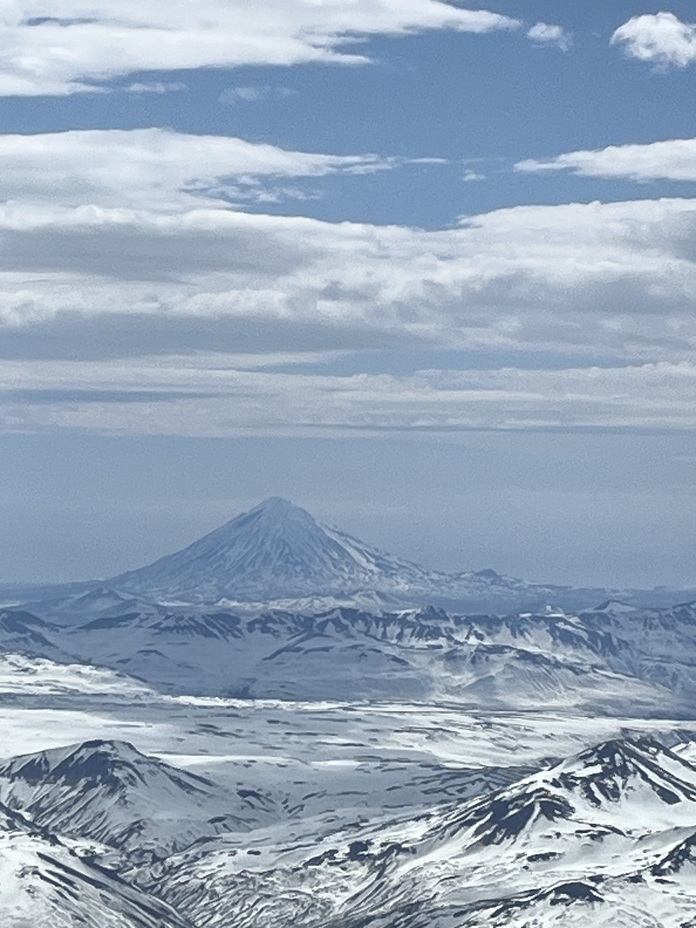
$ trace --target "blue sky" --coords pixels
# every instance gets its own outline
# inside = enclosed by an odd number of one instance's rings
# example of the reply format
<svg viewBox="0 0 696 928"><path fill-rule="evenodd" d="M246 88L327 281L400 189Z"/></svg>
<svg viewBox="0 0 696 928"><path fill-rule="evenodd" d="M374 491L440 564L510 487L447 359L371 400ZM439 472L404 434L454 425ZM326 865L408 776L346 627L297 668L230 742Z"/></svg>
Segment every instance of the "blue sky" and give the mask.
<svg viewBox="0 0 696 928"><path fill-rule="evenodd" d="M155 0L66 0L58 22L48 0L18 0L3 14L7 52L0 61L0 403L2 580L54 580L113 574L167 552L270 494L288 496L325 519L416 560L450 569L490 567L534 579L643 585L696 583L690 512L696 463L696 233L695 18L686 2L654 7L632 2L444 4L433 0L273 0L257 5L225 0L176 1L166 9Z"/></svg>

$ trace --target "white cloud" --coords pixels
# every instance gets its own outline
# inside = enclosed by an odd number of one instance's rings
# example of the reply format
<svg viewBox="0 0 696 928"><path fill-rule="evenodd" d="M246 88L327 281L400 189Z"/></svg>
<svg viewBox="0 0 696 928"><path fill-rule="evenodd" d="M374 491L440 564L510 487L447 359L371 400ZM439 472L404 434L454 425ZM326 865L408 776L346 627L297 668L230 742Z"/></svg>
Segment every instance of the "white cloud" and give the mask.
<svg viewBox="0 0 696 928"><path fill-rule="evenodd" d="M129 208L9 205L0 211L0 320L31 341L42 326L112 317L124 328L132 352L138 350L138 329L127 320L153 320L162 343L171 335L183 348L191 332L176 335L179 320L196 320L201 337L208 326L214 338L227 337L230 344L254 332L257 346L302 344L337 350L355 344L365 348L388 344L505 352L526 350L631 360L684 358L696 351L696 254L692 243L696 232L696 203L687 199L625 203L513 208L467 219L460 228L438 232L350 223L333 224L304 218L252 215L217 208L168 213ZM86 335L73 327L76 352Z"/></svg>
<svg viewBox="0 0 696 928"><path fill-rule="evenodd" d="M621 46L627 56L663 68L671 66L684 68L696 62L696 24L683 22L674 13L662 11L656 14L646 14L633 17L615 31L611 39L612 44Z"/></svg>
<svg viewBox="0 0 696 928"><path fill-rule="evenodd" d="M55 0L14 0L0 10L4 52L0 65L0 95L68 94L92 89L93 83L136 72L255 65L289 65L312 62L354 65L368 60L356 46L356 40L378 35L402 35L442 29L479 34L520 28L521 22L492 12L465 9L437 0L335 0L318 3L314 0L266 0L262 3L243 3L238 0L124 0L63 0L57 20Z"/></svg>
<svg viewBox="0 0 696 928"><path fill-rule="evenodd" d="M526 160L516 164L516 170L526 172L571 171L575 174L588 177L617 178L638 181L665 180L680 181L696 181L696 139L676 139L644 144L630 144L619 146L610 146L603 149L569 152L548 160Z"/></svg>
<svg viewBox="0 0 696 928"><path fill-rule="evenodd" d="M213 355L165 359L150 356L129 362L0 362L0 417L10 429L72 428L131 434L237 435L241 434L352 435L377 431L556 429L647 429L692 430L696 425L696 364L663 364L610 368L572 368L564 370L533 370L513 368L468 371L422 370L409 375L361 374L342 376L275 370L250 370L234 363L234 359Z"/></svg>
<svg viewBox="0 0 696 928"><path fill-rule="evenodd" d="M138 94L149 93L160 95L173 92L178 92L186 89L186 85L182 82L136 82L121 88L125 92Z"/></svg>
<svg viewBox="0 0 696 928"><path fill-rule="evenodd" d="M376 170L399 163L362 155L350 157L291 152L229 138L186 136L158 129L0 136L0 354L7 389L44 390L42 397L9 395L4 407L6 428L66 427L225 433L237 430L289 429L452 428L623 426L690 427L694 382L676 362L696 363L696 200L681 199L518 207L463 218L458 227L439 231L244 213L200 192L210 187L263 184L341 171ZM424 349L485 353L487 358L531 351L569 369L555 372L460 375L448 372L398 377L391 373L335 378L325 373L253 369L238 353L305 355L353 352L343 363L360 372L363 351L416 354ZM92 404L79 394L54 401L45 391L58 390L61 381L74 390L94 390ZM163 390L163 397L120 402L116 391ZM599 359L616 373L577 372ZM59 356L79 359L61 366L31 360Z"/></svg>
<svg viewBox="0 0 696 928"><path fill-rule="evenodd" d="M78 130L46 134L0 136L0 200L43 201L67 205L134 206L164 210L190 208L201 204L224 206L221 193L242 200L256 197L264 199L263 179L318 177L336 173L369 173L399 165L402 161L371 155L342 156L289 151L267 144L254 144L241 139L222 136L190 135L155 128L132 130Z"/></svg>
<svg viewBox="0 0 696 928"><path fill-rule="evenodd" d="M564 51L568 51L572 46L572 37L562 26L540 22L530 28L527 33L527 37L536 44L543 45L553 45Z"/></svg>
<svg viewBox="0 0 696 928"><path fill-rule="evenodd" d="M282 86L254 85L242 85L229 87L220 94L219 102L233 105L240 102L257 102L271 98L288 98L296 95L296 91L290 88Z"/></svg>

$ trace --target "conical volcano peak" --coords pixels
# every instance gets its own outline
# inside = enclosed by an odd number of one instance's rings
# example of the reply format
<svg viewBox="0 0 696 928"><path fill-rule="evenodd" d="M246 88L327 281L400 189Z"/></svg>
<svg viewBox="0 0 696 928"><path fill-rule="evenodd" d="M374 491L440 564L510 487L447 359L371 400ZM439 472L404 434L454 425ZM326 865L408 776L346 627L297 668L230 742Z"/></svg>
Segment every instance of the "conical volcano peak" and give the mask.
<svg viewBox="0 0 696 928"><path fill-rule="evenodd" d="M295 523L309 525L317 525L316 520L304 509L280 497L272 496L245 513L230 521L228 525L236 525L247 516L258 521L262 520L267 523Z"/></svg>
<svg viewBox="0 0 696 928"><path fill-rule="evenodd" d="M291 502L279 496L271 496L250 510L250 512L262 512L274 516L282 516L299 512L306 512Z"/></svg>
<svg viewBox="0 0 696 928"><path fill-rule="evenodd" d="M315 519L308 511L281 497L271 496L183 549L141 569L122 574L106 582L113 590L167 606L185 604L228 607L235 602L265 604L282 602L284 609L291 602L305 599L360 602L363 595L391 598L411 609L425 603L474 600L477 610L483 597L495 597L498 611L512 609L507 598L521 599L526 607L529 596L547 603L558 589L501 576L490 570L474 573L446 574L397 557Z"/></svg>
<svg viewBox="0 0 696 928"><path fill-rule="evenodd" d="M442 578L412 564L402 561L316 521L309 512L280 497L273 496L246 512L239 515L186 548L149 566L113 579L112 583L119 590L141 593L146 590L151 597L172 601L213 604L222 600L255 601L319 595L343 595L362 590L398 590L431 588Z"/></svg>
<svg viewBox="0 0 696 928"><path fill-rule="evenodd" d="M233 519L207 537L236 548L241 540L245 548L249 549L255 546L257 553L269 555L268 546L274 539L285 538L288 544L298 547L298 556L302 556L302 549L309 538L314 537L315 544L323 544L324 532L318 522L305 510L279 497L271 497L260 504Z"/></svg>

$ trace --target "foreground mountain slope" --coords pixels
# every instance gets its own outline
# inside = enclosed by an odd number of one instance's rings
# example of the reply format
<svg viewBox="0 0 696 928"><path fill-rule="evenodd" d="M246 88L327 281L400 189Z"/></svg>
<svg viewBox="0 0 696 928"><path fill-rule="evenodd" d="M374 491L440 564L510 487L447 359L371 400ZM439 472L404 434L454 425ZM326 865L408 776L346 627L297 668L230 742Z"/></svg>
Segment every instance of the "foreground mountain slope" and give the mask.
<svg viewBox="0 0 696 928"><path fill-rule="evenodd" d="M176 768L155 758L147 757L125 742L97 740L18 757L0 765L0 801L51 833L89 839L135 857L159 857L189 845L198 839L229 830L245 830L269 817L273 804L252 790L244 797L224 792L207 779ZM257 802L249 801L252 794L256 796Z"/></svg>
<svg viewBox="0 0 696 928"><path fill-rule="evenodd" d="M110 924L95 906L104 899L116 914L123 911L111 897L114 877L96 868L95 861L117 868L131 904L160 898L158 921L146 928L179 928L182 918L195 928L374 928L464 928L615 924L683 928L695 903L696 773L693 744L671 752L654 740L625 740L621 730L664 730L668 739L685 738L689 723L591 719L569 709L544 717L542 689L532 712L470 710L417 704L246 702L144 693L132 700L125 682L113 675L112 691L75 680L80 700L58 689L50 718L41 694L0 693L3 719L10 723L20 705L29 743L37 737L36 726L46 726L45 739L57 743L51 729L85 725L79 714L90 706L91 725L107 726L114 713L123 713L119 734L158 756L144 756L122 741L91 740L16 758L1 765L0 788L14 805L15 829L54 847L48 873L15 834L10 849L29 862L28 869L1 869L4 893L17 895L28 876L57 896L71 919L61 924L53 895L48 908L30 910L36 927L129 928L128 920ZM611 654L615 636L594 638L577 616L540 615L502 621L494 617L454 617L434 612L410 616L406 625L380 617L326 617L321 633L349 644L351 630L376 647L380 634L424 657L452 637L469 640L470 654L478 655L484 632L500 651L558 647L563 640L579 655L586 646ZM238 798L255 804L249 819L230 831L220 827L216 812L217 782L224 785L224 813L234 812ZM215 625L210 616L200 640L231 654L244 637L214 637ZM547 758L603 738L611 738L551 766ZM73 896L59 897L64 866L72 867ZM96 899L81 883L97 874L103 891ZM177 616L177 626L193 629L195 616ZM327 654L310 647L310 661ZM273 797L270 812L263 807L263 796ZM118 637L127 632L122 625L111 630ZM525 757L529 767L513 770Z"/></svg>
<svg viewBox="0 0 696 928"><path fill-rule="evenodd" d="M154 895L129 885L114 874L84 860L47 831L37 828L4 806L0 806L0 924L9 928L130 928L194 928L191 923Z"/></svg>
<svg viewBox="0 0 696 928"><path fill-rule="evenodd" d="M163 875L164 895L193 919L213 928L234 924L240 928L278 928L290 924L330 928L472 928L478 926L631 925L671 928L688 924L687 913L696 911L696 881L691 878L696 830L696 768L656 743L618 740L606 743L486 797L463 803L454 803L390 822L359 824L318 840L298 835L292 842L274 842L272 833L258 834L243 846L236 837L220 838L169 859Z"/></svg>

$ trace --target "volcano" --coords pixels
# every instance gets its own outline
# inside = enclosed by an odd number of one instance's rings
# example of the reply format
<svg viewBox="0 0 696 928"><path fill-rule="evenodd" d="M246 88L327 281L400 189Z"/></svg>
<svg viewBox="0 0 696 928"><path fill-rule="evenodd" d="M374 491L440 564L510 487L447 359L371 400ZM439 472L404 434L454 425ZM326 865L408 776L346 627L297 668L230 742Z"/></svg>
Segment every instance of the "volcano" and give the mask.
<svg viewBox="0 0 696 928"><path fill-rule="evenodd" d="M156 599L194 603L214 603L226 599L237 601L254 601L311 596L349 595L361 590L374 590L393 595L425 594L439 591L452 581L447 574L427 569L395 557L315 520L307 511L281 498L272 497L249 511L240 515L179 552L162 558L151 565L110 579L108 585L121 591Z"/></svg>

